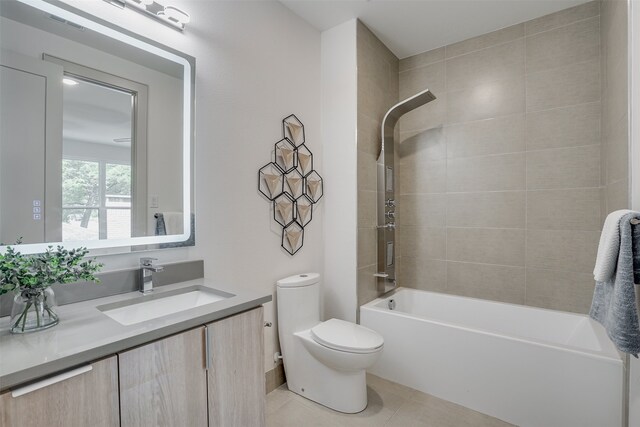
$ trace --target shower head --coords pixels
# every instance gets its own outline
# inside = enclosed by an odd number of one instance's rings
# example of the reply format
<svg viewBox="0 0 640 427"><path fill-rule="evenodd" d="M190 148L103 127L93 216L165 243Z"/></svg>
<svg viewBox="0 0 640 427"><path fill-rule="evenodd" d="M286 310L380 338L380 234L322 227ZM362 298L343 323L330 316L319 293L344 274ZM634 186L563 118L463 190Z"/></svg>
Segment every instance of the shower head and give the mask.
<svg viewBox="0 0 640 427"><path fill-rule="evenodd" d="M392 107L386 114L383 120L383 127L386 123L387 126L394 127L400 117L408 112L428 103L436 99L435 95L428 89L427 89L402 101Z"/></svg>
<svg viewBox="0 0 640 427"><path fill-rule="evenodd" d="M430 102L436 99L436 97L428 88L396 104L388 110L382 121L382 139L379 154L384 150L384 142L385 138L392 137L395 126L402 115Z"/></svg>

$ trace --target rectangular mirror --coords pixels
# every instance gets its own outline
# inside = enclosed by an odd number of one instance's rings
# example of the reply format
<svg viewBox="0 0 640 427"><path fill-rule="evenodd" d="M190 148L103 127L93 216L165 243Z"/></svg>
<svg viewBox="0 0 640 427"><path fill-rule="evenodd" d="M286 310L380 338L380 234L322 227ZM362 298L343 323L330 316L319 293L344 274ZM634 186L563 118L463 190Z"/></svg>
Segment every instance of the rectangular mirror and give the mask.
<svg viewBox="0 0 640 427"><path fill-rule="evenodd" d="M5 245L21 241L20 251L26 253L43 252L48 245L85 246L97 254L193 245L195 240L193 209L193 122L195 59L115 26L58 1L50 0L1 0L0 5L0 241ZM172 31L160 25L158 31Z"/></svg>

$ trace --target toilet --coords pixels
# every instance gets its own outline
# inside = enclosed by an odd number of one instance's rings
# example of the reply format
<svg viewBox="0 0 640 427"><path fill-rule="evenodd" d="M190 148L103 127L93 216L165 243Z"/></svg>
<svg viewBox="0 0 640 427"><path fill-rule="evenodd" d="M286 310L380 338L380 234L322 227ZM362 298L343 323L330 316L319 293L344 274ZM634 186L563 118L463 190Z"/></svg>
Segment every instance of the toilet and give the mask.
<svg viewBox="0 0 640 427"><path fill-rule="evenodd" d="M337 319L332 319L322 322L320 318L320 277L318 273L309 273L288 277L277 282L277 303L279 336L288 388L291 391L334 410L346 413L358 413L367 407L366 369L375 363L383 350L384 338L375 331L353 323Z"/></svg>

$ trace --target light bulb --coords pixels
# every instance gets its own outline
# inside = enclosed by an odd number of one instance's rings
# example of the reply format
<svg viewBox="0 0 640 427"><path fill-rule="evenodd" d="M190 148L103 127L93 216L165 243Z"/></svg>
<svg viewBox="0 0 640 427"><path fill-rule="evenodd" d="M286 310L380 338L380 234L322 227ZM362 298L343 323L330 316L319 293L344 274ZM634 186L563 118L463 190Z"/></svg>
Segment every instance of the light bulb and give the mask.
<svg viewBox="0 0 640 427"><path fill-rule="evenodd" d="M66 78L66 77L62 79L62 80L65 85L74 86L80 84L75 80L70 78Z"/></svg>

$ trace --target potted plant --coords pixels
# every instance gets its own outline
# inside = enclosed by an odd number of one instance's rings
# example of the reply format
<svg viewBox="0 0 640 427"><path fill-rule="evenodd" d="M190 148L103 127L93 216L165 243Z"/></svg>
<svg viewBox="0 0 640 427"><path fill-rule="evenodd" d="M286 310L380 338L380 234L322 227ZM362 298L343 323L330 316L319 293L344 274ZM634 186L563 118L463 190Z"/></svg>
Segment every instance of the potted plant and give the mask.
<svg viewBox="0 0 640 427"><path fill-rule="evenodd" d="M10 292L15 292L10 321L11 333L25 333L45 329L56 325L60 321L54 310L55 306L54 294L51 285L58 283L64 284L80 281L100 282L94 275L104 266L94 259L84 260L89 251L85 248L80 248L68 250L59 245L55 250L50 246L45 253L24 255L8 245L4 253L0 253L0 295Z"/></svg>

